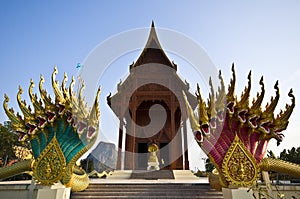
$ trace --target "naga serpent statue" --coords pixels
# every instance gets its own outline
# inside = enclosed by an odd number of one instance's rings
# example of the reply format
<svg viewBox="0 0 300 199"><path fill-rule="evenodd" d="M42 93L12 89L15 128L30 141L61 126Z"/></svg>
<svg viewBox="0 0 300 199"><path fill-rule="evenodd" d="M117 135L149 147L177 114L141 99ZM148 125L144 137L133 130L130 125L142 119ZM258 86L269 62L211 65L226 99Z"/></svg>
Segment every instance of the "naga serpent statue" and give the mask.
<svg viewBox="0 0 300 199"><path fill-rule="evenodd" d="M268 158L264 158L269 140L273 138L277 140L277 145L279 145L283 138L282 131L286 129L288 125L290 116L295 106L295 98L291 89L288 94L292 102L286 105L285 110L281 110L275 118L274 111L279 99L278 80L274 87L276 91L276 96L271 98L271 100L266 106L263 111L261 107L265 92L263 78L260 79L261 90L253 101L250 107L249 100L251 85L251 70L248 76L248 84L245 88L239 100L237 98L234 93L236 80L234 66L232 64L232 78L229 85L227 94L226 92L221 72L219 74L220 86L215 94L211 79L209 80L210 90L208 103L205 103L201 96L199 85L197 85L197 90L196 94L198 101L198 116L194 113L184 93L189 118L195 138L198 144L214 165L219 174L219 179L221 187L251 187L260 176L260 171L273 171L286 173L292 176L300 178L300 165L295 164L277 159Z"/></svg>
<svg viewBox="0 0 300 199"><path fill-rule="evenodd" d="M67 187L71 187L72 191L81 191L87 188L89 184L89 179L85 171L76 165L76 161L93 146L97 138L100 114L98 101L100 94L100 87L98 91L93 105L89 111L82 96L82 92L84 88L84 84L82 83L77 97L73 90L75 82L74 76L68 89L66 88L67 76L65 73L61 86L58 83L55 78L58 72L55 66L52 75L52 85L55 96L54 102L43 88L44 79L42 75L39 83L40 99L38 99L37 94L33 94L34 81L30 80L29 93L30 99L35 111L31 110L30 106L27 106L24 100L21 100L22 89L20 86L17 96L17 101L23 116L22 117L19 113L15 114L13 109L8 107L9 98L5 95L5 99L3 105L6 113L12 124L12 128L18 133L20 142L30 142L32 150L33 156L32 160L24 160L10 166L6 167L0 169L0 179L2 179L25 172L29 172L34 178L38 182L44 185L51 185L55 183L60 182Z"/></svg>

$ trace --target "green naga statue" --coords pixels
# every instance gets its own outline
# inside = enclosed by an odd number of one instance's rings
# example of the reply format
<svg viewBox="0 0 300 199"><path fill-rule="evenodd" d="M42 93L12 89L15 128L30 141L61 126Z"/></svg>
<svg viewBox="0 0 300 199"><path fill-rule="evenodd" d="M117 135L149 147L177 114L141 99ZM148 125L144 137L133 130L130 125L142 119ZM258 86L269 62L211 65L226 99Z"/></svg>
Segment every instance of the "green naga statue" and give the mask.
<svg viewBox="0 0 300 199"><path fill-rule="evenodd" d="M65 73L61 86L55 78L58 72L56 66L52 75L52 85L55 96L54 102L43 88L44 79L42 75L39 84L40 98L39 100L37 94L33 94L34 82L31 80L29 88L29 94L34 110L27 106L25 101L21 99L22 90L21 86L17 95L17 101L23 116L22 117L19 113L15 114L13 109L8 107L9 98L5 95L5 99L3 105L6 113L12 124L12 128L18 133L20 142L30 142L34 159L19 162L11 166L0 169L0 179L2 179L25 172L28 172L33 175L34 179L44 185L51 185L55 183L60 182L67 187L71 187L72 191L81 191L87 188L89 184L89 179L85 171L76 165L76 161L93 146L97 138L100 114L98 101L100 93L100 88L99 88L93 105L89 111L82 96L82 92L84 88L84 84L81 85L78 97L72 90L75 83L74 76L68 89L66 88L67 76Z"/></svg>
<svg viewBox="0 0 300 199"><path fill-rule="evenodd" d="M291 89L288 94L291 99L291 104L286 105L285 110L281 110L275 118L274 113L280 95L277 81L274 87L276 91L276 96L271 98L271 100L266 106L263 111L261 107L265 92L263 78L259 82L261 86L261 91L253 101L251 106L249 100L251 85L251 70L248 76L248 84L245 88L241 96L238 100L234 93L236 80L234 66L232 66L232 78L226 94L226 92L221 72L219 73L220 85L216 93L215 92L210 78L209 82L210 86L210 92L207 104L202 98L199 86L197 86L198 114L196 115L189 104L186 97L185 98L190 122L196 141L212 162L219 173L219 180L222 187L248 187L253 185L260 175L260 171L275 171L289 174L296 177L300 178L300 165L287 162L278 159L264 158L269 140L273 138L277 140L278 146L283 138L282 131L286 129L288 125L290 116L295 106L295 98Z"/></svg>

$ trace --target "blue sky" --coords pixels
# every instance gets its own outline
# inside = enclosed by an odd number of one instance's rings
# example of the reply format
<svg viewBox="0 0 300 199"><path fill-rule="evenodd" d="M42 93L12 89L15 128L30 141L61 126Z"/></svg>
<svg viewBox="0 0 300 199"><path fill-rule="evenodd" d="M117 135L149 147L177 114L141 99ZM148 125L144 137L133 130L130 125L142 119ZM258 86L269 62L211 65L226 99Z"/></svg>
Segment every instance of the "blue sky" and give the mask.
<svg viewBox="0 0 300 199"><path fill-rule="evenodd" d="M30 1L2 1L0 5L0 54L2 75L0 79L0 97L7 93L11 100L10 105L17 109L16 96L19 84L26 90L31 77L38 84L40 74L43 74L47 81L44 86L50 90L50 78L54 65L58 66L59 72L58 79L62 78L63 72L67 72L69 76L77 75L76 63L83 61L96 46L109 38L122 32L138 28L148 28L154 19L157 28L164 28L182 33L199 44L204 49L217 68L222 70L225 83L229 84L231 63L235 62L237 77L237 93L239 97L247 81L246 77L250 69L252 70L252 97L259 91L258 82L260 78L264 74L266 89L265 103L275 94L273 86L278 79L281 92L281 98L275 113L291 100L287 97L288 89L293 88L297 102L300 95L300 58L299 54L300 44L300 5L299 1L225 1L155 1ZM276 148L276 142L272 140L269 146L277 155L285 148L298 147L300 138L297 126L300 116L297 103L285 134L285 138L280 146ZM115 82L103 83L102 87L114 85L121 78L125 77L128 71L128 65L137 58L137 54L132 53L126 57L122 57L115 62L118 73L112 76ZM189 81L189 74L182 65L178 64L179 74ZM117 132L107 133L106 139L116 142ZM194 157L199 160L192 163L192 167L202 167L201 157ZM0 121L7 120L4 110L0 109ZM107 114L113 114L108 110L102 110L101 117L105 118ZM109 127L101 123L104 132L108 131ZM108 93L103 93L101 97L105 98ZM201 152L196 152L197 156L202 156ZM173 60L178 63L185 63L178 60ZM105 124L110 122L104 119Z"/></svg>

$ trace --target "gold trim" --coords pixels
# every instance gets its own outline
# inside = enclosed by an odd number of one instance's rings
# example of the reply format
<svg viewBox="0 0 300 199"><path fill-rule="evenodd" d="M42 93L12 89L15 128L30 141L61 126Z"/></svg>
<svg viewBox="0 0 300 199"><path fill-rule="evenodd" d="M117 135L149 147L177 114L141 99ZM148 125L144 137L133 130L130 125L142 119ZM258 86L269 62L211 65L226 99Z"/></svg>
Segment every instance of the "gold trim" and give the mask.
<svg viewBox="0 0 300 199"><path fill-rule="evenodd" d="M252 185L258 178L259 171L259 167L257 166L256 161L249 151L248 151L243 143L239 138L237 135L236 135L226 155L223 160L222 167L222 172L224 175L229 184L229 187L248 187Z"/></svg>
<svg viewBox="0 0 300 199"><path fill-rule="evenodd" d="M36 180L40 182L45 185L51 185L59 181L65 171L66 167L66 161L64 157L64 155L55 136L54 136L50 143L47 146L42 152L34 163L33 166L33 174Z"/></svg>

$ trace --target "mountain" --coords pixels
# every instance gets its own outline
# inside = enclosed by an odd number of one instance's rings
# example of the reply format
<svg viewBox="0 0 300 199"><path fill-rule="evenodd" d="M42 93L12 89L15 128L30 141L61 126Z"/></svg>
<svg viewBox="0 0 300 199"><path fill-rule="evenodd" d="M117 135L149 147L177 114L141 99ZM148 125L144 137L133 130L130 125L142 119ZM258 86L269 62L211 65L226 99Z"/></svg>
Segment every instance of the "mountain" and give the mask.
<svg viewBox="0 0 300 199"><path fill-rule="evenodd" d="M113 170L116 168L117 158L117 151L115 145L116 144L104 142L101 141L93 151L89 154L87 158L88 160L92 160L94 164L94 168L96 171L101 172L109 170Z"/></svg>

